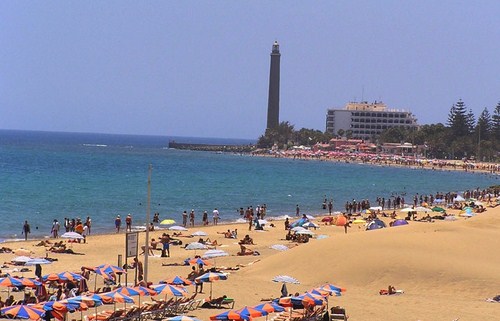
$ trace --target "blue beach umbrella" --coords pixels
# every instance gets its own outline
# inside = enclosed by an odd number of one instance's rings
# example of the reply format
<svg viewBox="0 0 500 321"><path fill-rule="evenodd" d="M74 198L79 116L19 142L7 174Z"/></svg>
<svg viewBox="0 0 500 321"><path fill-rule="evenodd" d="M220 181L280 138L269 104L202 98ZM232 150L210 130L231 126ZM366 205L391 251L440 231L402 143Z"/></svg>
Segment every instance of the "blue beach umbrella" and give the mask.
<svg viewBox="0 0 500 321"><path fill-rule="evenodd" d="M399 220L395 220L392 225L393 227L398 226L407 225L409 224L408 221L407 221L403 219L397 219Z"/></svg>
<svg viewBox="0 0 500 321"><path fill-rule="evenodd" d="M38 320L45 315L45 311L37 308L26 305L16 305L12 306L6 307L0 310L0 314L9 318L18 319L23 319Z"/></svg>

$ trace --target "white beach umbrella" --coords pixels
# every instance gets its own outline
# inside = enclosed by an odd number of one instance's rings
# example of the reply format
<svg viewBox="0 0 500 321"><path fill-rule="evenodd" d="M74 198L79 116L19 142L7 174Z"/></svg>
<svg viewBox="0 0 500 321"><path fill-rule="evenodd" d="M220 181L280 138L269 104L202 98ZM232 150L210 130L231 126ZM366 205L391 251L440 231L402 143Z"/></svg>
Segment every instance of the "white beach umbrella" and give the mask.
<svg viewBox="0 0 500 321"><path fill-rule="evenodd" d="M52 261L47 260L42 258L33 258L25 262L26 267L27 266L31 266L39 264L41 265L52 264Z"/></svg>
<svg viewBox="0 0 500 321"><path fill-rule="evenodd" d="M193 236L207 236L208 234L206 232L202 231L197 231L191 234Z"/></svg>
<svg viewBox="0 0 500 321"><path fill-rule="evenodd" d="M214 250L209 250L205 252L202 256L202 258L207 259L219 257L228 256L230 254L222 250L212 249Z"/></svg>
<svg viewBox="0 0 500 321"><path fill-rule="evenodd" d="M313 227L311 228L318 228L319 226L312 222L306 222L306 223L301 226L307 228Z"/></svg>
<svg viewBox="0 0 500 321"><path fill-rule="evenodd" d="M196 250L207 249L208 247L204 244L197 242L191 242L193 243L189 243L185 248L187 250Z"/></svg>
<svg viewBox="0 0 500 321"><path fill-rule="evenodd" d="M11 262L25 263L31 260L33 258L31 258L27 256L18 256L11 260Z"/></svg>
<svg viewBox="0 0 500 321"><path fill-rule="evenodd" d="M314 220L316 218L314 216L310 215L306 215L306 218L310 220Z"/></svg>
<svg viewBox="0 0 500 321"><path fill-rule="evenodd" d="M373 206L368 209L370 210L376 211L378 210L382 211L382 207L380 206Z"/></svg>
<svg viewBox="0 0 500 321"><path fill-rule="evenodd" d="M416 211L415 209L411 208L404 208L399 211L404 212L412 212Z"/></svg>
<svg viewBox="0 0 500 321"><path fill-rule="evenodd" d="M175 225L170 227L169 226L168 230L181 231L187 231L187 228L181 226Z"/></svg>
<svg viewBox="0 0 500 321"><path fill-rule="evenodd" d="M278 275L273 278L272 281L282 283L300 284L300 283L297 279L287 275Z"/></svg>
<svg viewBox="0 0 500 321"><path fill-rule="evenodd" d="M67 232L61 235L62 238L75 239L84 239L84 238L81 234L74 232Z"/></svg>
<svg viewBox="0 0 500 321"><path fill-rule="evenodd" d="M293 227L291 230L292 232L296 232L306 230L308 229L304 229L306 228L299 226L295 226L297 227Z"/></svg>
<svg viewBox="0 0 500 321"><path fill-rule="evenodd" d="M311 231L309 230L302 230L304 231L299 231L295 233L298 234L306 234L311 236L315 234Z"/></svg>
<svg viewBox="0 0 500 321"><path fill-rule="evenodd" d="M463 196L458 195L453 199L453 202L462 202L466 200L462 197Z"/></svg>
<svg viewBox="0 0 500 321"><path fill-rule="evenodd" d="M419 206L415 208L415 211L420 212L425 212L425 213L433 211L432 210L432 209L420 206Z"/></svg>

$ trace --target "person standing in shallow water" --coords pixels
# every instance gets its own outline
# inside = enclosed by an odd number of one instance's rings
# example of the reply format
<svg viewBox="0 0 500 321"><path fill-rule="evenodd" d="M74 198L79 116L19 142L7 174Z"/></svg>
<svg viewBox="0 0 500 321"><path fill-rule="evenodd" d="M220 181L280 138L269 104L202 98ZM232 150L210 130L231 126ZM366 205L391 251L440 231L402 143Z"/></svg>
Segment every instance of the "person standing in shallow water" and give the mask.
<svg viewBox="0 0 500 321"><path fill-rule="evenodd" d="M25 220L23 227L22 235L23 233L25 236L25 240L29 239L28 238L28 233L29 235L31 231L30 230L30 226L27 220Z"/></svg>
<svg viewBox="0 0 500 321"><path fill-rule="evenodd" d="M116 233L119 233L120 232L121 224L121 219L120 215L117 215L116 220L115 218L115 223Z"/></svg>
<svg viewBox="0 0 500 321"><path fill-rule="evenodd" d="M131 214L128 214L126 218L126 231L131 232L132 221L132 217Z"/></svg>

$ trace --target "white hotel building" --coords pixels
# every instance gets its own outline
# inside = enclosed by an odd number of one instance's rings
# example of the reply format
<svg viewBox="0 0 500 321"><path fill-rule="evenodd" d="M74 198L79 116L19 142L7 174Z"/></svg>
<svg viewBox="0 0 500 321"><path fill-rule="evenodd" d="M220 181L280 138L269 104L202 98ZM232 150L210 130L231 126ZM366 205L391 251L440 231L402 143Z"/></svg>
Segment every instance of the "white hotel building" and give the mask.
<svg viewBox="0 0 500 321"><path fill-rule="evenodd" d="M326 117L326 131L337 136L339 130L352 131L352 137L360 139L368 140L379 134L386 129L394 127L417 127L417 120L411 112L407 111L388 109L384 103L375 101L374 103L362 102L351 102L346 105L344 109L328 109Z"/></svg>

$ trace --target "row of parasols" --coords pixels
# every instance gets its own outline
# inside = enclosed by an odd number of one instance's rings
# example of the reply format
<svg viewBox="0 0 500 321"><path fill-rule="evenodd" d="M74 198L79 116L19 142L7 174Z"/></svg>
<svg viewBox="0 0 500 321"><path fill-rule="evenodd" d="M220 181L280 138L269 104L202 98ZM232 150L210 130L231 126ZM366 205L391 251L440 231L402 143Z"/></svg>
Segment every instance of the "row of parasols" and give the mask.
<svg viewBox="0 0 500 321"><path fill-rule="evenodd" d="M307 307L322 306L327 304L327 298L333 295L340 296L341 292L345 292L345 289L329 284L325 284L325 285L318 287L297 296L288 296L282 297L271 302L264 303L254 306L246 306L242 308L229 310L219 314L210 317L211 320L233 320L237 321L246 320L251 320L252 318L266 316L271 313L278 312L284 312L286 307L295 308L302 308ZM285 280L286 276L279 276L274 279L278 282L280 278Z"/></svg>
<svg viewBox="0 0 500 321"><path fill-rule="evenodd" d="M133 296L139 296L139 305L141 296L152 296L164 294L166 298L169 294L176 297L184 297L188 296L188 291L184 286L193 284L193 282L178 276L161 281L159 285L154 285L149 288L141 286L131 287L120 287L110 292L72 297L58 301L52 301L35 304L25 305L16 305L5 307L0 310L0 317L37 320L43 317L47 311L50 311L55 318L62 320L65 313L87 310L90 307L96 307L103 304L130 303L135 303ZM78 281L84 278L79 274L68 272L50 274L43 276L41 282L37 280L29 278L22 278L10 277L0 278L0 286L21 288L25 287L34 288L43 284L42 282L57 282ZM93 271L109 278L112 273L118 274L127 272L118 266L116 266L106 264L93 268ZM227 275L223 273L208 272L194 279L196 283L209 282L211 286L214 281L227 279Z"/></svg>

